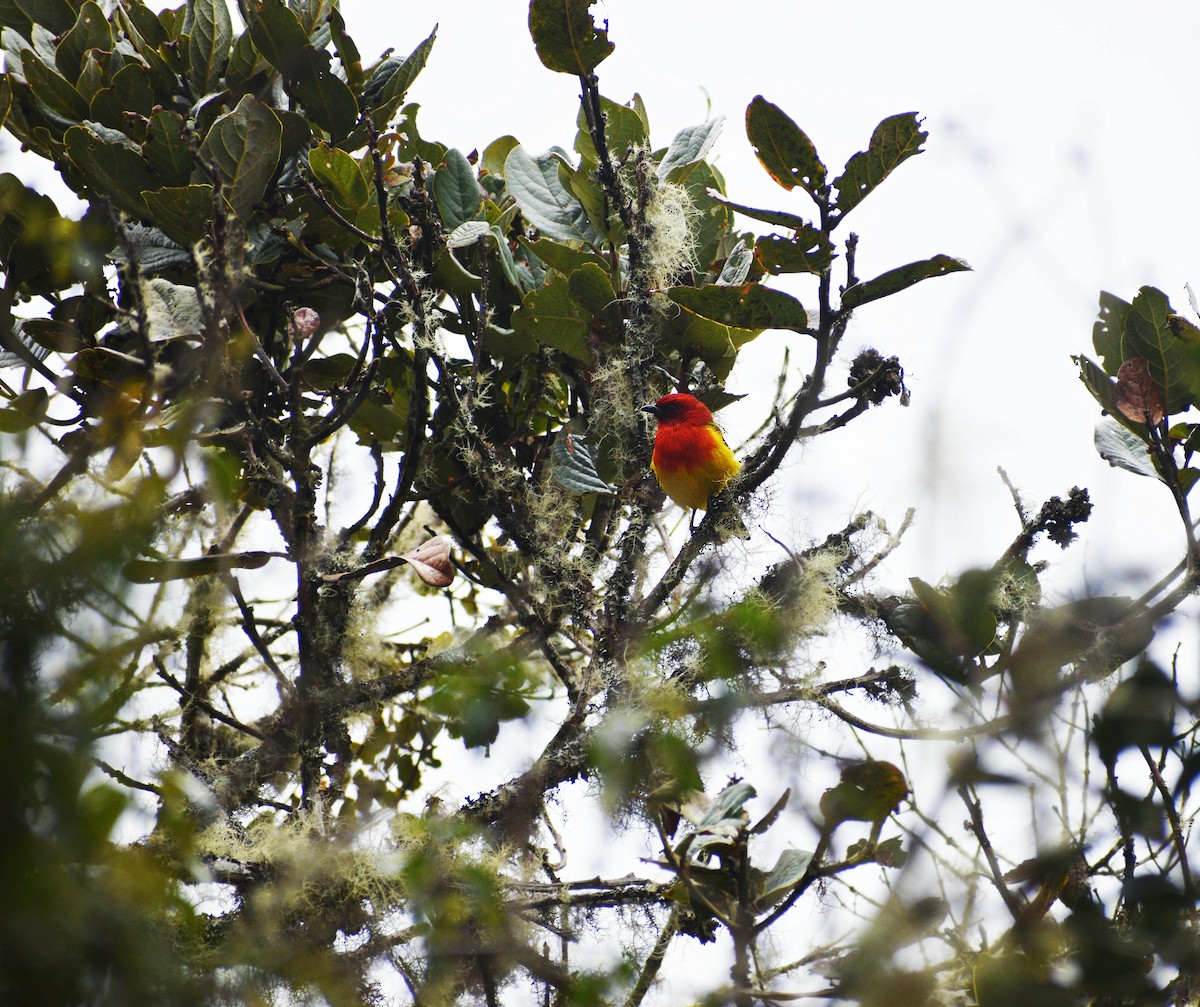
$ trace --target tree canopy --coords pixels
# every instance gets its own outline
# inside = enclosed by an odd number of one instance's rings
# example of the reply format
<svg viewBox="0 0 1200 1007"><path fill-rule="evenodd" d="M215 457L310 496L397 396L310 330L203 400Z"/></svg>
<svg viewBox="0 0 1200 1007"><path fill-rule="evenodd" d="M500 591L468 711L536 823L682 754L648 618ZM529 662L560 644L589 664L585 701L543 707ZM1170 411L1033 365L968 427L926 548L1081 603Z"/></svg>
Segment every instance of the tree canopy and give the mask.
<svg viewBox="0 0 1200 1007"><path fill-rule="evenodd" d="M614 45L584 0L531 0L527 24L545 70L578 80L580 109L559 147L536 152L509 135L456 147L422 136L410 92L434 50L436 28L366 62L332 0L193 0L156 14L138 0L1 1L0 121L27 151L50 162L87 209L73 217L10 172L0 185L0 752L9 784L0 808L0 997L11 1003L664 1004L685 970L702 1003L1027 1004L1194 1004L1200 991L1197 894L1188 852L1200 766L1194 682L1183 684L1163 623L1200 585L1200 557L1189 507L1200 395L1200 329L1151 286L1127 300L1105 292L1081 380L1103 411L1095 446L1111 462L1160 483L1180 513L1182 561L1156 583L1044 605L1039 578L1088 520L1092 502L1079 486L1032 505L1013 489L1018 533L991 565L889 589L881 571L903 532L868 512L769 551L744 551L771 480L804 444L909 399L902 362L887 346L845 354L855 310L969 266L944 252L860 277L848 217L925 145L919 112L887 114L844 165L830 165L786 110L760 95L744 111L745 140L780 189L780 208L743 205L709 159L722 117L659 137L642 100L605 97L599 76ZM741 472L692 520L667 501L650 468L653 425L642 408L673 391L689 391L716 412L751 391L761 425L737 449ZM789 350L766 392L738 384L738 354L765 333ZM761 749L765 736L805 769L791 791Z"/></svg>

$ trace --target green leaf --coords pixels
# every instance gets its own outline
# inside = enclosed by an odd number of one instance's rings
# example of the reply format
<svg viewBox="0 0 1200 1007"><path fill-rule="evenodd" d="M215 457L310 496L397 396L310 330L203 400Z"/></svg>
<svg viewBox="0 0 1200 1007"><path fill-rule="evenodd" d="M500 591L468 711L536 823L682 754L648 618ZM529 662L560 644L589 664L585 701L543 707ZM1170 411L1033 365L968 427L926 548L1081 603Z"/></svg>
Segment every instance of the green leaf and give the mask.
<svg viewBox="0 0 1200 1007"><path fill-rule="evenodd" d="M635 110L604 97L600 99L604 123L604 133L606 145L613 158L619 159L625 156L629 147L646 144L648 140L644 122ZM589 130L582 106L577 116L577 132L574 148L584 160L594 165L598 164L599 158Z"/></svg>
<svg viewBox="0 0 1200 1007"><path fill-rule="evenodd" d="M142 197L149 211L148 216L168 238L184 247L190 247L207 233L208 225L213 216L213 200L214 190L212 184L205 183L174 187L164 187L160 189L143 191Z"/></svg>
<svg viewBox="0 0 1200 1007"><path fill-rule="evenodd" d="M724 117L720 116L701 124L685 128L676 134L658 166L656 173L660 180L677 181L686 170L704 158L715 143L723 127Z"/></svg>
<svg viewBox="0 0 1200 1007"><path fill-rule="evenodd" d="M762 267L773 276L783 273L803 273L822 274L828 270L834 255L832 243L824 233L806 224L791 238L775 235L762 236L756 242L755 253Z"/></svg>
<svg viewBox="0 0 1200 1007"><path fill-rule="evenodd" d="M1192 402L1200 391L1200 360L1196 346L1177 336L1171 324L1172 308L1165 294L1153 287L1143 286L1130 305L1120 351L1122 362L1138 357L1147 358L1151 376L1164 395L1167 413L1178 412Z"/></svg>
<svg viewBox="0 0 1200 1007"><path fill-rule="evenodd" d="M87 0L79 9L78 15L73 26L63 37L56 50L56 64L60 72L70 81L77 81L83 65L84 55L89 49L111 52L115 46L110 24L99 5L91 0Z"/></svg>
<svg viewBox="0 0 1200 1007"><path fill-rule="evenodd" d="M359 111L357 101L348 86L330 70L330 54L310 47L306 50L304 66L295 78L288 80L289 88L302 104L309 118L328 133L334 142L340 142L348 136L357 122Z"/></svg>
<svg viewBox="0 0 1200 1007"><path fill-rule="evenodd" d="M45 388L27 389L14 398L11 405L0 409L0 433L17 433L28 429L43 421L48 413L49 395Z"/></svg>
<svg viewBox="0 0 1200 1007"><path fill-rule="evenodd" d="M760 209L748 206L717 197L718 201L727 208L754 219L795 230L811 228L811 224L803 217L782 211Z"/></svg>
<svg viewBox="0 0 1200 1007"><path fill-rule="evenodd" d="M256 16L249 22L249 30L256 46L269 63L282 73L289 90L303 105L308 116L331 136L335 143L345 138L353 128L358 118L358 103L349 87L330 71L330 54L311 45L307 33L296 14L282 4L281 0L262 0Z"/></svg>
<svg viewBox="0 0 1200 1007"><path fill-rule="evenodd" d="M600 324L606 328L610 336L619 337L623 331L623 321L616 295L607 270L593 263L586 263L569 276L568 288L573 299L582 307Z"/></svg>
<svg viewBox="0 0 1200 1007"><path fill-rule="evenodd" d="M570 492L580 495L591 493L611 494L615 492L598 474L592 450L580 433L564 428L556 435L552 448L552 459L551 476L555 482Z"/></svg>
<svg viewBox="0 0 1200 1007"><path fill-rule="evenodd" d="M734 225L734 213L716 196L723 187L723 179L709 163L701 161L692 167L683 183L692 204L694 215L689 222L689 236L691 240L691 256L701 273L708 272L716 261L724 257L730 233Z"/></svg>
<svg viewBox="0 0 1200 1007"><path fill-rule="evenodd" d="M161 342L187 336L199 336L203 330L203 315L198 292L194 287L172 283L160 276L141 282L142 307L144 311L148 330L146 336L153 342Z"/></svg>
<svg viewBox="0 0 1200 1007"><path fill-rule="evenodd" d="M361 93L365 82L360 53L355 43L346 31L344 20L339 10L335 7L329 11L329 25L337 54L346 76L348 85L356 93Z"/></svg>
<svg viewBox="0 0 1200 1007"><path fill-rule="evenodd" d="M589 325L571 295L567 278L552 273L541 289L525 296L521 306L511 315L511 324L516 334L530 336L540 345L558 349L585 363L592 364L594 357L587 340Z"/></svg>
<svg viewBox="0 0 1200 1007"><path fill-rule="evenodd" d="M754 259L754 253L744 242L740 242L729 255L716 282L720 285L731 286L741 285L745 282Z"/></svg>
<svg viewBox="0 0 1200 1007"><path fill-rule="evenodd" d="M1098 365L1085 356L1077 355L1072 358L1080 368L1080 380L1104 410L1120 421L1124 419L1117 405L1117 389L1115 379L1111 377ZM1141 423L1143 439L1149 436L1143 432L1146 426ZM1129 425L1130 421L1124 420L1125 424Z"/></svg>
<svg viewBox="0 0 1200 1007"><path fill-rule="evenodd" d="M547 152L535 159L528 154L522 146L516 146L509 154L505 162L505 177L509 192L516 201L525 219L545 236L563 241L591 242L595 235L583 206L559 179L559 159Z"/></svg>
<svg viewBox="0 0 1200 1007"><path fill-rule="evenodd" d="M901 163L921 151L921 146L929 135L921 129L921 121L914 111L891 116L882 121L874 130L867 151L854 154L846 164L843 174L834 180L833 185L837 192L836 207L840 219L861 202Z"/></svg>
<svg viewBox="0 0 1200 1007"><path fill-rule="evenodd" d="M729 785L717 794L704 814L696 824L697 830L710 829L730 821L742 824L748 823L748 815L744 808L745 803L756 795L756 789L747 782L743 781Z"/></svg>
<svg viewBox="0 0 1200 1007"><path fill-rule="evenodd" d="M847 289L842 295L842 310L851 310L863 304L889 296L926 279L960 271L970 271L971 267L965 261L943 254L892 269L870 280L862 281Z"/></svg>
<svg viewBox="0 0 1200 1007"><path fill-rule="evenodd" d="M80 123L88 117L88 106L76 88L56 71L45 64L32 49L25 49L21 54L21 64L24 75L35 97L54 115L68 123Z"/></svg>
<svg viewBox="0 0 1200 1007"><path fill-rule="evenodd" d="M447 236L446 243L448 248L459 248L473 245L482 238L490 236L492 232L491 226L484 220L467 220L455 227L453 231Z"/></svg>
<svg viewBox="0 0 1200 1007"><path fill-rule="evenodd" d="M130 127L129 112L148 118L154 111L157 104L152 74L139 63L134 62L123 67L113 75L110 87L99 91L92 101L92 110L95 117L100 118L99 111L106 106L107 122L127 131ZM140 130L141 126L135 123L134 128ZM137 137L141 138L143 134L139 132Z"/></svg>
<svg viewBox="0 0 1200 1007"><path fill-rule="evenodd" d="M159 188L160 184L141 157L126 145L108 142L101 138L93 128L78 126L68 129L63 138L71 162L83 175L94 192L105 195L120 209L138 219L146 216L146 206L140 194L143 190Z"/></svg>
<svg viewBox="0 0 1200 1007"><path fill-rule="evenodd" d="M607 264L603 258L587 248L579 248L557 242L549 238L543 237L531 242L523 242L530 251L550 268L568 276L584 264L592 263L607 269Z"/></svg>
<svg viewBox="0 0 1200 1007"><path fill-rule="evenodd" d="M135 560L126 563L122 570L124 577L135 583L154 583L212 575L235 569L255 569L263 567L272 557L272 553L257 551L240 553L217 553L195 558L159 561Z"/></svg>
<svg viewBox="0 0 1200 1007"><path fill-rule="evenodd" d="M183 185L187 183L195 166L195 159L191 148L183 133L183 119L180 114L166 110L159 110L150 117L146 138L142 146L143 157L167 185Z"/></svg>
<svg viewBox="0 0 1200 1007"><path fill-rule="evenodd" d="M69 30L75 21L76 15L70 3L65 0L17 0L16 6L36 25L40 25L54 34L61 34Z"/></svg>
<svg viewBox="0 0 1200 1007"><path fill-rule="evenodd" d="M1142 476L1161 480L1161 476L1155 464L1145 440L1136 433L1114 419L1105 419L1095 427L1094 442L1097 452L1112 466L1121 468Z"/></svg>
<svg viewBox="0 0 1200 1007"><path fill-rule="evenodd" d="M461 224L476 218L483 204L483 196L473 167L459 150L453 148L447 151L444 163L438 167L432 179L431 184L441 217L448 230L453 230Z"/></svg>
<svg viewBox="0 0 1200 1007"><path fill-rule="evenodd" d="M187 0L182 33L188 37L187 55L190 72L190 81L197 95L205 94L212 90L222 74L228 59L232 36L232 24L226 0Z"/></svg>
<svg viewBox="0 0 1200 1007"><path fill-rule="evenodd" d="M519 141L511 135L506 134L494 140L485 147L480 157L480 165L483 170L491 174L502 176L506 159L511 150L519 145Z"/></svg>
<svg viewBox="0 0 1200 1007"><path fill-rule="evenodd" d="M328 190L336 206L344 212L351 220L370 203L373 194L361 170L359 161L343 150L330 146L322 141L308 152L309 165L314 175Z"/></svg>
<svg viewBox="0 0 1200 1007"><path fill-rule="evenodd" d="M757 900L757 907L762 908L771 905L803 879L813 856L811 852L788 848L782 851L775 864L762 883L762 889Z"/></svg>
<svg viewBox="0 0 1200 1007"><path fill-rule="evenodd" d="M374 109L391 101L401 101L414 81L426 64L436 37L437 25L429 35L407 58L389 57L381 62L374 70L364 89L363 96L365 104Z"/></svg>
<svg viewBox="0 0 1200 1007"><path fill-rule="evenodd" d="M531 0L529 11L529 29L541 62L550 70L580 76L587 76L614 50L614 46L608 39L606 30L596 28L589 11L593 0Z"/></svg>
<svg viewBox="0 0 1200 1007"><path fill-rule="evenodd" d="M746 133L760 162L770 175L784 188L790 190L799 185L816 198L816 192L824 186L826 178L826 168L819 158L811 139L779 108L758 94L751 102L746 111Z"/></svg>
<svg viewBox="0 0 1200 1007"><path fill-rule="evenodd" d="M200 154L214 163L226 180L225 197L241 219L247 220L259 204L278 165L281 151L282 124L271 109L251 95L244 95L234 109L218 117L200 147Z"/></svg>
<svg viewBox="0 0 1200 1007"><path fill-rule="evenodd" d="M706 285L701 287L679 286L669 288L666 292L671 299L688 310L711 320L742 329L789 329L799 332L811 334L807 312L798 300L784 292L764 287L760 284L752 283L739 286Z"/></svg>

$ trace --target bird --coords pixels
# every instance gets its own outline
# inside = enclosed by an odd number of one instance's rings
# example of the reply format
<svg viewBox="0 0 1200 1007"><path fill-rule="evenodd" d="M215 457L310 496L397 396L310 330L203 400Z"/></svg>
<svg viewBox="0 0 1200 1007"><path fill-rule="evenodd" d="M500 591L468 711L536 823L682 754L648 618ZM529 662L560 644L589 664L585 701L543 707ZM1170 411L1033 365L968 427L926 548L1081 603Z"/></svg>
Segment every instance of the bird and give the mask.
<svg viewBox="0 0 1200 1007"><path fill-rule="evenodd" d="M742 467L728 446L708 407L688 392L663 395L655 404L643 406L642 410L656 417L657 423L651 467L661 487L668 497L685 509L706 510L711 496L725 487Z"/></svg>

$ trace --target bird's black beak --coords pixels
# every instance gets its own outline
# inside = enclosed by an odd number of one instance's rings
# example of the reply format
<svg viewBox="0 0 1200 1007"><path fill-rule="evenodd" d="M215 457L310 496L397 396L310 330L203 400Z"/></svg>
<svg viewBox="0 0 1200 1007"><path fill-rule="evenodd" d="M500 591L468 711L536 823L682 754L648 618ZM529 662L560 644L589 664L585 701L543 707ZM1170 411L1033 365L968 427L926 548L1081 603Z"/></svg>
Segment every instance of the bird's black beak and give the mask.
<svg viewBox="0 0 1200 1007"><path fill-rule="evenodd" d="M641 411L648 413L657 417L658 415L658 408L656 404L652 404L641 407Z"/></svg>

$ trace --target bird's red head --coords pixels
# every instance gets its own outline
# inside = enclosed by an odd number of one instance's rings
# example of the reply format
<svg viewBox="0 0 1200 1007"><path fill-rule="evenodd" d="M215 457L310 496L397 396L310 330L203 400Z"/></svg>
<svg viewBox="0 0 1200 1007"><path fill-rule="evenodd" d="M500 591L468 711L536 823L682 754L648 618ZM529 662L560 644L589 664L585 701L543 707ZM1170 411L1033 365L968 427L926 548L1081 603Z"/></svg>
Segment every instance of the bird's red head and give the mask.
<svg viewBox="0 0 1200 1007"><path fill-rule="evenodd" d="M649 412L656 417L660 425L697 425L701 426L713 423L713 415L710 409L694 396L687 393L672 393L662 397L654 404L643 407L643 411Z"/></svg>

